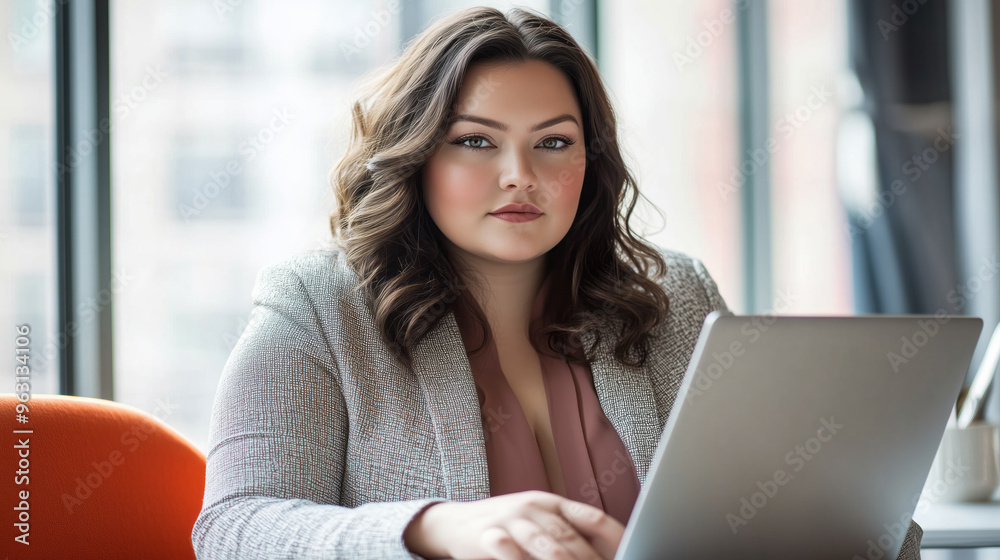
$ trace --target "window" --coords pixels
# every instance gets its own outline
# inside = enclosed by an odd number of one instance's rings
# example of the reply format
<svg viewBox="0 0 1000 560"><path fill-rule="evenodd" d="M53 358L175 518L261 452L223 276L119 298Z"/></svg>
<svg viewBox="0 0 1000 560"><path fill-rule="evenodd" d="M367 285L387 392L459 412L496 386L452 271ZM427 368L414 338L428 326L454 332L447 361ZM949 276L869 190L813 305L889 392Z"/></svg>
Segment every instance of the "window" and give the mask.
<svg viewBox="0 0 1000 560"><path fill-rule="evenodd" d="M28 325L30 329L31 392L35 394L59 392L59 365L55 263L54 172L47 162L54 162L53 94L54 90L53 57L53 13L48 3L18 0L0 8L0 25L6 45L0 58L0 83L17 85L0 88L0 233L0 317L5 347L12 348L16 325ZM13 378L9 378L2 391L13 391Z"/></svg>
<svg viewBox="0 0 1000 560"><path fill-rule="evenodd" d="M246 220L250 203L247 190L247 174L242 172L241 154L254 149L252 144L238 141L239 136L234 134L213 142L197 137L192 138L182 137L174 140L171 148L173 169L170 178L175 195L174 205L177 219L184 221L217 219ZM232 146L239 146L240 150L233 150Z"/></svg>
<svg viewBox="0 0 1000 560"><path fill-rule="evenodd" d="M740 243L740 195L726 188L736 167L739 144L738 92L733 4L728 0L698 2L676 1L668 2L643 1L600 4L601 70L613 94L613 101L620 116L620 138L641 192L665 214L665 223L641 205L636 206L647 224L645 236L658 244L700 258L712 274L729 306L735 310L743 309L743 279Z"/></svg>
<svg viewBox="0 0 1000 560"><path fill-rule="evenodd" d="M44 160L47 150L47 138L45 127L39 124L12 126L9 156L14 203L14 222L24 226L42 226L46 218L46 204L50 201L46 195L46 172Z"/></svg>
<svg viewBox="0 0 1000 560"><path fill-rule="evenodd" d="M391 12L383 2L306 2L292 6L280 1L209 2L186 0L171 3L113 2L111 18L111 96L116 128L112 141L113 249L115 268L127 272L131 282L116 295L114 310L115 399L151 411L161 399L177 411L167 421L203 450L207 450L209 421L215 389L227 358L250 318L252 288L258 270L300 251L318 248L331 238L327 221L334 201L326 177L350 133L350 87L361 73L395 55L400 43L402 11Z"/></svg>
<svg viewBox="0 0 1000 560"><path fill-rule="evenodd" d="M845 3L819 0L770 0L769 23L771 83L771 136L776 142L771 157L771 215L773 284L776 308L784 313L852 314L851 265L845 211L836 185L835 146L841 114L839 93L849 72L847 64L848 40ZM824 21L823 25L812 25L816 21Z"/></svg>

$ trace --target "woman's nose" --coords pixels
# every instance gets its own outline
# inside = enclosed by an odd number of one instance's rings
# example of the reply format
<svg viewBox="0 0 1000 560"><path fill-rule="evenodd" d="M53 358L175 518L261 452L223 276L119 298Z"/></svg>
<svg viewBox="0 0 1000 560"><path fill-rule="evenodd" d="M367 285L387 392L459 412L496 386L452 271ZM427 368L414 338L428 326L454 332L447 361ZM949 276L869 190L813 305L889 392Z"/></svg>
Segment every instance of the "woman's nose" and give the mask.
<svg viewBox="0 0 1000 560"><path fill-rule="evenodd" d="M537 178L533 170L530 155L522 150L513 149L503 158L504 166L500 179L500 184L502 189L508 190L512 188L519 188L530 189L535 187L537 182Z"/></svg>

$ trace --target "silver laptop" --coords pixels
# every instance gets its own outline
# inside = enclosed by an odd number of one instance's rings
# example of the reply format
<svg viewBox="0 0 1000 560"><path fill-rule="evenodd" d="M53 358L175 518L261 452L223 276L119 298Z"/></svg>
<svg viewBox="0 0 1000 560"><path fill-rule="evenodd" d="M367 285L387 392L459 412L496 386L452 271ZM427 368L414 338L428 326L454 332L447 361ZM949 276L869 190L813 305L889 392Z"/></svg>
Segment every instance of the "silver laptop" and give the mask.
<svg viewBox="0 0 1000 560"><path fill-rule="evenodd" d="M719 314L716 310L707 317L615 559L620 560L793 558L896 559L950 414L960 392L983 324L980 318L940 315L821 317Z"/></svg>

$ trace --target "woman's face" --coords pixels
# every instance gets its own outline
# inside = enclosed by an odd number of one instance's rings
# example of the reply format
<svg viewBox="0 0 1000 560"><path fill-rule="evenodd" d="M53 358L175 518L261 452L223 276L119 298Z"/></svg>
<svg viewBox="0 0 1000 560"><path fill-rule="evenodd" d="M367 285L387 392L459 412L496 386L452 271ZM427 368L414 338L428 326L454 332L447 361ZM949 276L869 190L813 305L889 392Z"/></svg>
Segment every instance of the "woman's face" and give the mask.
<svg viewBox="0 0 1000 560"><path fill-rule="evenodd" d="M524 262L543 256L566 235L576 214L583 182L586 162L581 112L570 82L562 72L545 62L533 60L519 64L478 64L469 68L459 93L454 120L445 131L444 140L430 158L422 171L423 196L431 217L447 239L448 248L466 259L472 257L500 263ZM538 214L499 214L494 212L507 204L530 204L537 208Z"/></svg>

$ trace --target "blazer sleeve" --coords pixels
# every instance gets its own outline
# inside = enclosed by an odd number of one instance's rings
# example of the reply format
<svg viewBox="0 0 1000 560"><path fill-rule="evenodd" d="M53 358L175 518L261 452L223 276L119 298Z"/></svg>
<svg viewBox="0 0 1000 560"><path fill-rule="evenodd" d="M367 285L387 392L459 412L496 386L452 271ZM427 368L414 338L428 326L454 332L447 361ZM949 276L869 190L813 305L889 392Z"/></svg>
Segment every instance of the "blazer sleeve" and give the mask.
<svg viewBox="0 0 1000 560"><path fill-rule="evenodd" d="M730 311L718 290L717 286L704 265L699 259L692 258L694 269L702 284L708 303L709 309L707 313L717 309L725 313ZM900 551L896 560L920 560L920 544L923 532L921 527L915 521L911 521Z"/></svg>
<svg viewBox="0 0 1000 560"><path fill-rule="evenodd" d="M430 499L364 504L355 508L338 506L345 463L347 414L339 383L339 373L312 302L293 263L268 266L257 277L252 318L225 365L213 404L203 506L192 530L192 541L199 560L244 559L423 559L407 550L401 537L408 523L425 508L444 499Z"/></svg>

